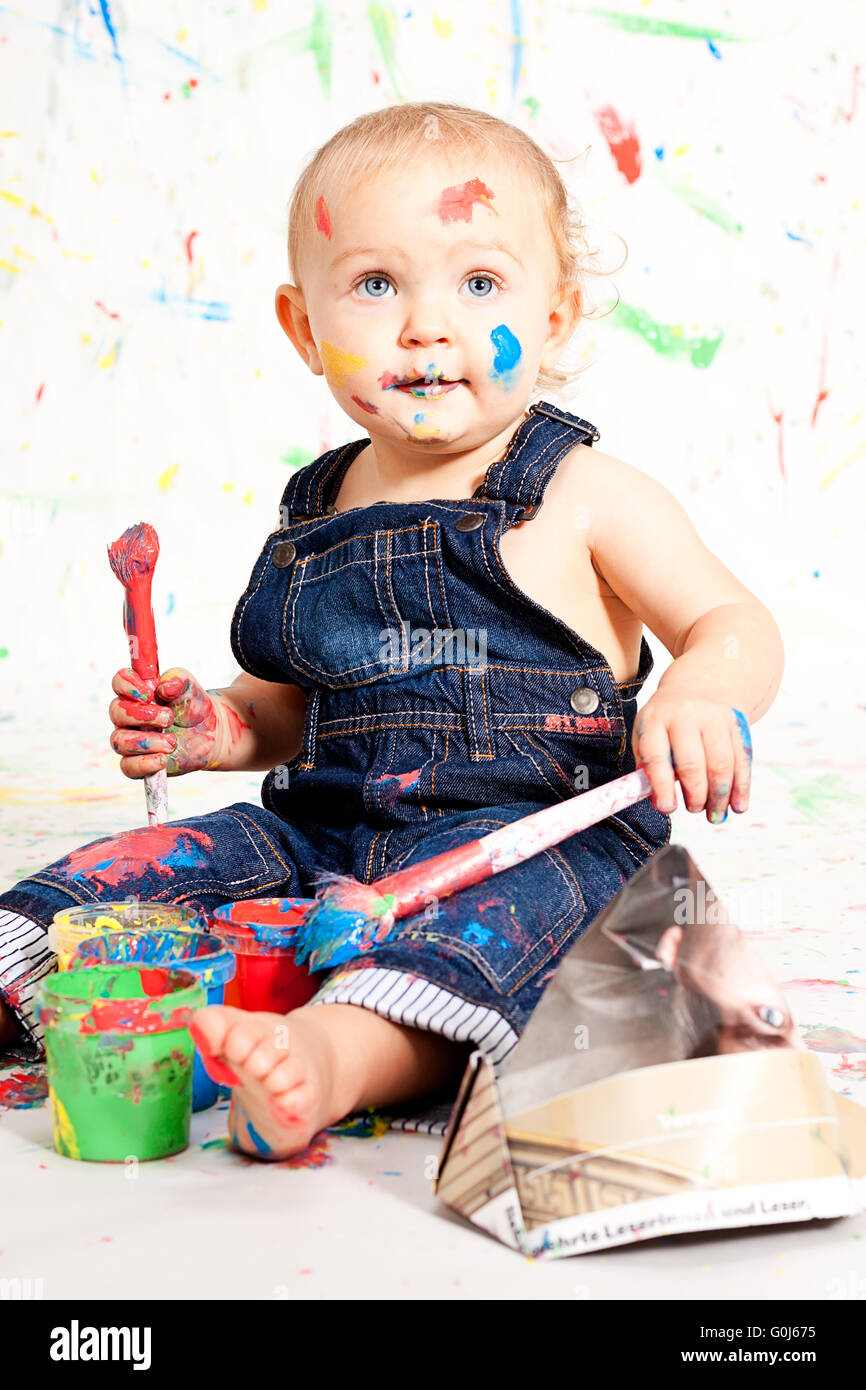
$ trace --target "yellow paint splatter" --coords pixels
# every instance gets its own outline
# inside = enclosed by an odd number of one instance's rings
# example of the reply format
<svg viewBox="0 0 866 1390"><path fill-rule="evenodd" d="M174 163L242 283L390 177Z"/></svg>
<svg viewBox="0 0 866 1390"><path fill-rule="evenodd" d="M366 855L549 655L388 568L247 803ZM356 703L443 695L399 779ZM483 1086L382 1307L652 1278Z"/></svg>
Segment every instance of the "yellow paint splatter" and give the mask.
<svg viewBox="0 0 866 1390"><path fill-rule="evenodd" d="M98 359L98 364L102 369L107 369L113 366L116 360L117 354L117 345L115 342L108 352L102 358Z"/></svg>
<svg viewBox="0 0 866 1390"><path fill-rule="evenodd" d="M0 257L0 269L8 270L16 274L20 274L20 267L13 264Z"/></svg>
<svg viewBox="0 0 866 1390"><path fill-rule="evenodd" d="M437 422L432 418L425 416L420 421L414 421L410 433L410 437L417 440L423 440L438 439L442 438L440 428Z"/></svg>
<svg viewBox="0 0 866 1390"><path fill-rule="evenodd" d="M235 482L229 483L222 483L223 490L227 492L231 492L235 486Z"/></svg>
<svg viewBox="0 0 866 1390"><path fill-rule="evenodd" d="M70 1119L62 1103L56 1096L53 1090L49 1085L49 1093L52 1116L55 1148L62 1155L77 1159L81 1157L76 1135Z"/></svg>
<svg viewBox="0 0 866 1390"><path fill-rule="evenodd" d="M675 148L673 152L673 157L680 157L686 154L691 148L690 142L687 142Z"/></svg>
<svg viewBox="0 0 866 1390"><path fill-rule="evenodd" d="M180 466L179 464L173 464L161 474L158 480L158 486L161 491L166 491L173 485Z"/></svg>
<svg viewBox="0 0 866 1390"><path fill-rule="evenodd" d="M251 487L245 494L242 499L245 504L250 505L252 502L253 494L253 490Z"/></svg>
<svg viewBox="0 0 866 1390"><path fill-rule="evenodd" d="M438 36L444 39L451 37L453 26L451 19L440 19L438 15L434 12L433 17L433 22L434 28Z"/></svg>
<svg viewBox="0 0 866 1390"><path fill-rule="evenodd" d="M345 378L358 372L364 367L368 365L368 361L354 356L340 349L328 341L323 341L320 348L320 354L326 379L330 385L341 387L345 384Z"/></svg>

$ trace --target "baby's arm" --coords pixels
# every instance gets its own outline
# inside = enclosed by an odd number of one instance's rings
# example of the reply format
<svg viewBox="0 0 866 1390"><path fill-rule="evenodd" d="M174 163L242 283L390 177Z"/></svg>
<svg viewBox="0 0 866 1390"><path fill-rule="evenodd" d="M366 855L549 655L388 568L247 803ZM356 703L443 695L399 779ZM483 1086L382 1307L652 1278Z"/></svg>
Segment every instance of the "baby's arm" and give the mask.
<svg viewBox="0 0 866 1390"><path fill-rule="evenodd" d="M301 747L307 701L307 696L297 685L268 682L243 672L229 687L207 692L227 708L227 737L218 770L268 770L293 758Z"/></svg>
<svg viewBox="0 0 866 1390"><path fill-rule="evenodd" d="M702 542L684 508L661 484L619 460L606 455L581 471L582 503L588 524L587 540L596 565L615 594L658 636L675 660L661 677L657 691L639 711L632 740L635 757L647 770L659 810L675 808L675 771L689 811L705 810L712 821L723 820L729 803L736 812L747 809L751 755L747 724L765 714L778 691L785 661L781 634L770 612Z"/></svg>

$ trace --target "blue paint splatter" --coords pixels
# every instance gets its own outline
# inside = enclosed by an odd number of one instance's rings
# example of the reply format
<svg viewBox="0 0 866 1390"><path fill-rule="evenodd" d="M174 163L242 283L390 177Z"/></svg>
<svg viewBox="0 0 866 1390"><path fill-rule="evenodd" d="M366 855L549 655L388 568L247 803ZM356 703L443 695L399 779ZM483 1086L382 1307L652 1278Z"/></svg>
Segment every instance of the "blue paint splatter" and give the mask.
<svg viewBox="0 0 866 1390"><path fill-rule="evenodd" d="M522 64L522 52L523 40L521 11L519 0L510 0L511 23L513 32L512 45L511 100L510 111L513 111L517 95Z"/></svg>
<svg viewBox="0 0 866 1390"><path fill-rule="evenodd" d="M493 366L489 374L492 379L499 380L505 390L511 390L516 385L519 364L522 357L522 349L518 339L505 324L500 324L492 330L490 335L495 351Z"/></svg>
<svg viewBox="0 0 866 1390"><path fill-rule="evenodd" d="M175 597L173 593L169 593L165 612L167 616L173 612L175 605Z"/></svg>
<svg viewBox="0 0 866 1390"><path fill-rule="evenodd" d="M461 934L464 940L473 945L482 946L488 942L493 934L490 930L481 926L476 920L467 924Z"/></svg>
<svg viewBox="0 0 866 1390"><path fill-rule="evenodd" d="M711 53L716 59L721 60L722 54L712 41L711 39L707 38L708 47Z"/></svg>
<svg viewBox="0 0 866 1390"><path fill-rule="evenodd" d="M664 146L660 146L654 148L654 155L658 161L662 161L664 158Z"/></svg>
<svg viewBox="0 0 866 1390"><path fill-rule="evenodd" d="M732 707L737 723L738 728L744 748L751 763L753 754L751 737L748 722L742 711Z"/></svg>
<svg viewBox="0 0 866 1390"><path fill-rule="evenodd" d="M269 1155L272 1151L271 1147L267 1142L256 1130L250 1121L246 1118L246 1126L248 1135L255 1147L258 1153L264 1156Z"/></svg>
<svg viewBox="0 0 866 1390"><path fill-rule="evenodd" d="M231 316L229 305L225 302L199 300L181 296L169 296L163 290L152 293L151 298L156 302L179 307L183 309L186 317L198 317L220 321L228 321Z"/></svg>

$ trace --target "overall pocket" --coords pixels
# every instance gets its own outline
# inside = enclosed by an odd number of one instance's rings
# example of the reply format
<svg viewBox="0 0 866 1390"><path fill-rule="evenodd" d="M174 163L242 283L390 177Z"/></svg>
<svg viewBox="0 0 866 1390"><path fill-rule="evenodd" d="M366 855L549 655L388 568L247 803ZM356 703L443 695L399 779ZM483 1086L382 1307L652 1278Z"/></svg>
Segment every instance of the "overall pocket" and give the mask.
<svg viewBox="0 0 866 1390"><path fill-rule="evenodd" d="M437 634L451 630L444 584L439 524L430 520L393 531L377 531L351 536L320 553L296 559L283 615L283 639L290 661L318 683L336 688L364 684L383 677L433 665L437 658Z"/></svg>

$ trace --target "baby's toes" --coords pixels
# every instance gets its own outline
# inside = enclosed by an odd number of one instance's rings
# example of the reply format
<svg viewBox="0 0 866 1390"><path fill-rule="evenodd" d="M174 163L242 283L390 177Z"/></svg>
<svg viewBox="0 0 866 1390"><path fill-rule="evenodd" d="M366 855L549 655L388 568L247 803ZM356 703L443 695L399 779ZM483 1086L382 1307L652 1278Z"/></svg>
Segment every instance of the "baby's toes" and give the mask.
<svg viewBox="0 0 866 1390"><path fill-rule="evenodd" d="M202 1052L215 1056L221 1055L227 1035L239 1011L228 1006L214 1005L201 1008L193 1013L189 1027L197 1046Z"/></svg>
<svg viewBox="0 0 866 1390"><path fill-rule="evenodd" d="M316 1089L310 1082L303 1082L286 1090L270 1095L270 1110L272 1115L281 1125L289 1127L306 1123L309 1116L317 1106L318 1096Z"/></svg>

